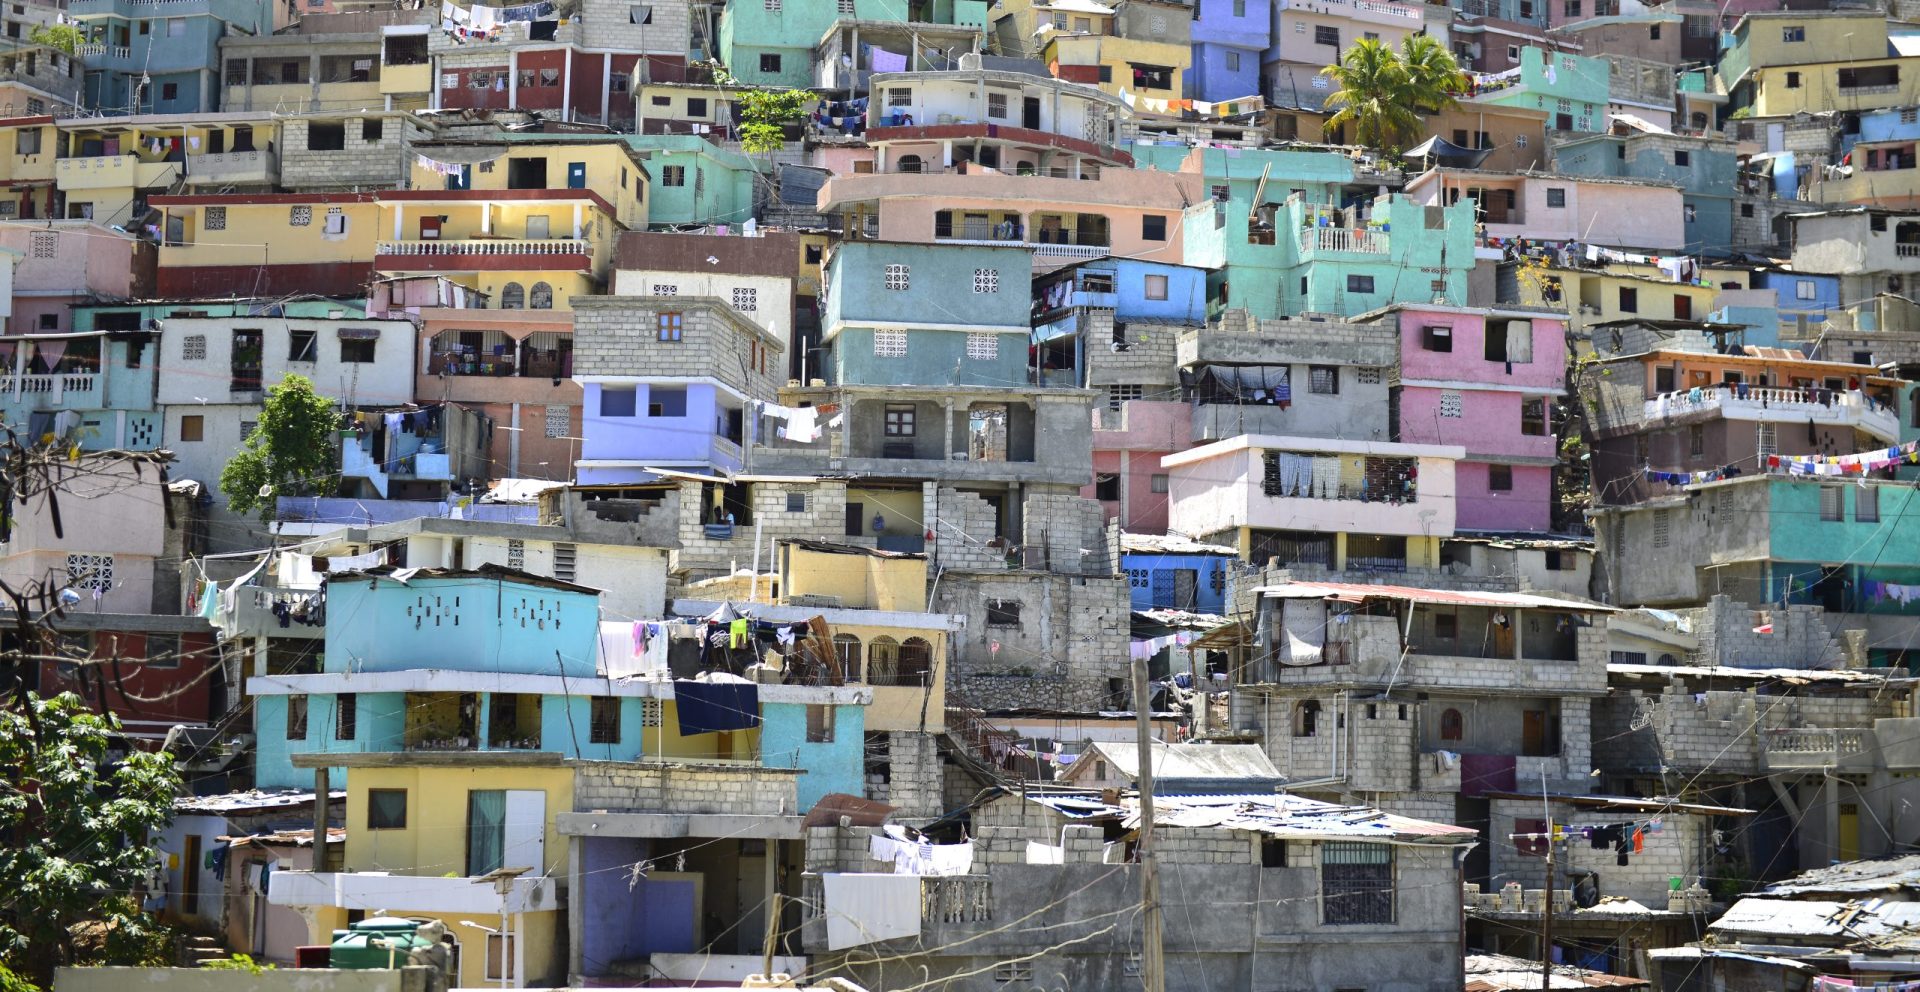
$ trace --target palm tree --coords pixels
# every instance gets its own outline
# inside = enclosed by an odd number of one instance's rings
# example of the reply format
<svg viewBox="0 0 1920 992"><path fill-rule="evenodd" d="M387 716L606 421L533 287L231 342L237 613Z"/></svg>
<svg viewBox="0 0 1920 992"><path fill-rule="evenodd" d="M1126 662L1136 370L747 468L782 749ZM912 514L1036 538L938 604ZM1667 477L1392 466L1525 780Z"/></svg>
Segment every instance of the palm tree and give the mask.
<svg viewBox="0 0 1920 992"><path fill-rule="evenodd" d="M1420 136L1423 130L1419 112L1434 112L1454 105L1455 95L1465 89L1465 78L1452 54L1432 36L1410 34L1397 52L1375 39L1362 39L1345 52L1338 63L1320 71L1340 87L1325 100L1326 106L1337 109L1323 127L1331 133L1353 122L1359 144L1391 153Z"/></svg>

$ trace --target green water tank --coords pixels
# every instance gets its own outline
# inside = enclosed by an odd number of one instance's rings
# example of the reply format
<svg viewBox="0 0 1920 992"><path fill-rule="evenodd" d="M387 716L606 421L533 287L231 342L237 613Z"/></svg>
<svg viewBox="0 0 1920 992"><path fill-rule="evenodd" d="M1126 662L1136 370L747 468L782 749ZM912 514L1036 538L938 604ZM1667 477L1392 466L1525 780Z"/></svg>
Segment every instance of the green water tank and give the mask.
<svg viewBox="0 0 1920 992"><path fill-rule="evenodd" d="M410 952L416 948L432 947L432 943L418 935L419 923L408 919L389 917L375 917L351 924L348 930L334 930L329 955L329 966L336 969L381 969L406 966Z"/></svg>

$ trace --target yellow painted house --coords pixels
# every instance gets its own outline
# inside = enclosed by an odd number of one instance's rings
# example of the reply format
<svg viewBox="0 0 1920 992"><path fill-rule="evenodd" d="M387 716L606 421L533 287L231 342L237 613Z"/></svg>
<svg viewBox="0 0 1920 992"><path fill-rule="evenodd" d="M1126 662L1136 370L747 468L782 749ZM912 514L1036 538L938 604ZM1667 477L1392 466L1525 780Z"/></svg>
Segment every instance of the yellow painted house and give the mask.
<svg viewBox="0 0 1920 992"><path fill-rule="evenodd" d="M173 299L230 295L236 292L270 295L309 293L332 296L362 294L372 273L381 211L372 193L220 193L153 196L148 202L160 213L157 225L164 234L157 258L156 290L162 297Z"/></svg>
<svg viewBox="0 0 1920 992"><path fill-rule="evenodd" d="M1518 304L1564 310L1568 315L1568 330L1579 354L1592 354L1586 331L1592 325L1620 319L1675 320L1706 320L1718 291L1719 280L1708 270L1701 285L1674 282L1652 266L1615 265L1603 270L1541 266L1524 269L1516 279Z"/></svg>
<svg viewBox="0 0 1920 992"><path fill-rule="evenodd" d="M619 233L646 227L646 164L625 142L616 139L573 141L445 141L416 146L410 188L379 193L380 237L375 253L375 270L386 276L437 274L489 295L501 309L569 309L571 297L601 292Z"/></svg>
<svg viewBox="0 0 1920 992"><path fill-rule="evenodd" d="M447 926L456 972L453 987L535 987L565 982L565 948L559 880L568 876L570 839L555 828L555 816L573 809L574 771L557 752L426 752L313 755L314 761L352 769L347 789L345 850L340 872L284 872L272 882L271 902L300 909L308 924L308 944L326 944L353 919L377 915L441 921ZM485 876L521 868L529 870L498 882Z"/></svg>
<svg viewBox="0 0 1920 992"><path fill-rule="evenodd" d="M1040 53L1055 77L1094 86L1116 97L1124 94L1151 99L1170 100L1180 99L1191 57L1190 45L1095 34L1067 34L1050 37Z"/></svg>
<svg viewBox="0 0 1920 992"><path fill-rule="evenodd" d="M1731 42L1718 65L1718 84L1731 95L1735 106L1749 108L1753 117L1771 117L1905 107L1920 103L1920 58L1903 39L1890 45L1888 22L1882 10L1851 11L1772 11L1748 13L1734 26Z"/></svg>
<svg viewBox="0 0 1920 992"><path fill-rule="evenodd" d="M56 123L58 156L53 168L61 216L132 228L147 221L148 198L189 186L188 175L224 186L247 185L270 187L275 177L267 156L231 153L267 150L273 143L275 128L272 116L265 113L216 113L193 115L155 115L61 120Z"/></svg>
<svg viewBox="0 0 1920 992"><path fill-rule="evenodd" d="M51 115L0 120L0 219L38 219L56 217L54 189L58 134Z"/></svg>

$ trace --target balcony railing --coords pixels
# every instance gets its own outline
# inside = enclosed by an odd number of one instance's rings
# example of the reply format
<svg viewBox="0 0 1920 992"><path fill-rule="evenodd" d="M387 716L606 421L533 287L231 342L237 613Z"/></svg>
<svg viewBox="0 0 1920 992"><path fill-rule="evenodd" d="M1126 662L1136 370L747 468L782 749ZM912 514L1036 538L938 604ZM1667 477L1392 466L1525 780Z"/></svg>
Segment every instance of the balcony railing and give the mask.
<svg viewBox="0 0 1920 992"><path fill-rule="evenodd" d="M1765 738L1766 759L1769 769L1818 768L1871 765L1874 757L1875 743L1872 731L1862 728L1846 729L1795 728L1770 730Z"/></svg>
<svg viewBox="0 0 1920 992"><path fill-rule="evenodd" d="M930 876L923 879L922 892L922 922L960 923L992 921L993 915L992 882L988 876Z"/></svg>
<svg viewBox="0 0 1920 992"><path fill-rule="evenodd" d="M1642 418L1651 421L1713 412L1734 419L1765 421L1804 421L1854 424L1863 429L1891 440L1899 438L1899 421L1892 407L1882 404L1857 391L1761 386L1746 384L1721 384L1716 386L1676 391L1645 400Z"/></svg>
<svg viewBox="0 0 1920 992"><path fill-rule="evenodd" d="M1920 244L1910 244L1902 243L1895 246L1897 257L1920 258Z"/></svg>
<svg viewBox="0 0 1920 992"><path fill-rule="evenodd" d="M431 257L466 256L556 256L590 254L592 250L590 243L584 240L559 239L555 240L463 240L378 242L377 253L381 255Z"/></svg>
<svg viewBox="0 0 1920 992"><path fill-rule="evenodd" d="M94 42L96 43L83 43L77 46L75 52L76 56L83 58L104 56L122 59L131 59L131 50L129 46L117 46Z"/></svg>
<svg viewBox="0 0 1920 992"><path fill-rule="evenodd" d="M67 393L93 394L98 390L100 376L96 373L53 373L49 374L27 374L0 378L0 390L17 400L23 396L47 396L56 401L63 401Z"/></svg>
<svg viewBox="0 0 1920 992"><path fill-rule="evenodd" d="M1366 229L1327 228L1304 228L1300 235L1300 249L1303 253L1318 252L1347 252L1377 254L1386 254L1389 249L1389 237L1385 232Z"/></svg>
<svg viewBox="0 0 1920 992"><path fill-rule="evenodd" d="M936 238L937 242L943 244L1020 247L1032 250L1036 257L1084 260L1106 258L1111 252L1111 247L1106 245L1067 244L1040 242L1026 242L1013 240L949 238Z"/></svg>

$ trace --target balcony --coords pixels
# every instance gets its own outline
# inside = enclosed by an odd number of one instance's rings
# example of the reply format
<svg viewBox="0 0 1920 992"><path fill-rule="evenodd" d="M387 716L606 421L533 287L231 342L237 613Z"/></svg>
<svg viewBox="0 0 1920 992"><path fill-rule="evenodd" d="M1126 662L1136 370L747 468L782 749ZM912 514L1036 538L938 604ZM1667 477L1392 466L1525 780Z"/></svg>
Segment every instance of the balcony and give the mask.
<svg viewBox="0 0 1920 992"><path fill-rule="evenodd" d="M955 926L971 929L970 925L989 923L994 919L994 897L991 877L984 875L957 875L953 876L921 876L921 936L923 940L942 925ZM801 904L807 909L803 924L806 946L811 947L826 947L826 917L820 910L825 901L821 874L809 873L802 876Z"/></svg>
<svg viewBox="0 0 1920 992"><path fill-rule="evenodd" d="M416 65L382 65L379 92L383 95L403 95L429 92L432 88L432 68L430 64L423 63Z"/></svg>
<svg viewBox="0 0 1920 992"><path fill-rule="evenodd" d="M188 185L220 185L235 184L270 185L277 182L278 175L276 155L270 151L235 151L222 153L191 155L187 157L186 180Z"/></svg>
<svg viewBox="0 0 1920 992"><path fill-rule="evenodd" d="M588 241L569 239L529 240L500 238L467 240L379 242L376 249L376 267L383 270L428 271L517 270L585 271L592 267L593 246Z"/></svg>
<svg viewBox="0 0 1920 992"><path fill-rule="evenodd" d="M81 58L105 58L131 61L131 50L129 46L110 45L98 42L78 44L74 53Z"/></svg>
<svg viewBox="0 0 1920 992"><path fill-rule="evenodd" d="M52 373L40 374L10 375L0 379L0 391L18 403L24 396L36 399L44 398L54 404L69 402L69 394L74 394L74 400L83 403L95 403L100 394L100 375L96 373Z"/></svg>
<svg viewBox="0 0 1920 992"><path fill-rule="evenodd" d="M1853 427L1891 442L1899 441L1900 429L1897 412L1859 392L1724 384L1708 388L1677 391L1645 400L1642 419L1647 422L1686 419L1704 419L1714 416L1732 420L1799 424L1807 421Z"/></svg>
<svg viewBox="0 0 1920 992"><path fill-rule="evenodd" d="M300 907L322 906L353 910L384 910L457 914L491 918L506 913L546 912L560 909L556 879L528 874L511 880L503 896L495 882L466 877L443 877L366 872L320 873L289 870L272 872L268 897L272 905Z"/></svg>
<svg viewBox="0 0 1920 992"><path fill-rule="evenodd" d="M1866 729L1835 729L1801 728L1770 730L1765 739L1765 762L1767 772L1836 769L1872 769L1876 762L1876 746L1874 732Z"/></svg>
<svg viewBox="0 0 1920 992"><path fill-rule="evenodd" d="M1036 258L1075 260L1088 260L1104 258L1111 254L1111 247L1104 245L1086 245L1015 241L1010 240L939 238L936 243L944 244L1012 247L1026 248L1033 251Z"/></svg>
<svg viewBox="0 0 1920 992"><path fill-rule="evenodd" d="M123 188L144 189L170 186L181 176L182 166L177 162L144 162L132 155L62 158L56 162L56 185L62 191Z"/></svg>
<svg viewBox="0 0 1920 992"><path fill-rule="evenodd" d="M1305 228L1300 231L1299 247L1302 255L1307 256L1323 253L1345 253L1383 255L1389 252L1389 236L1386 232L1363 228Z"/></svg>

